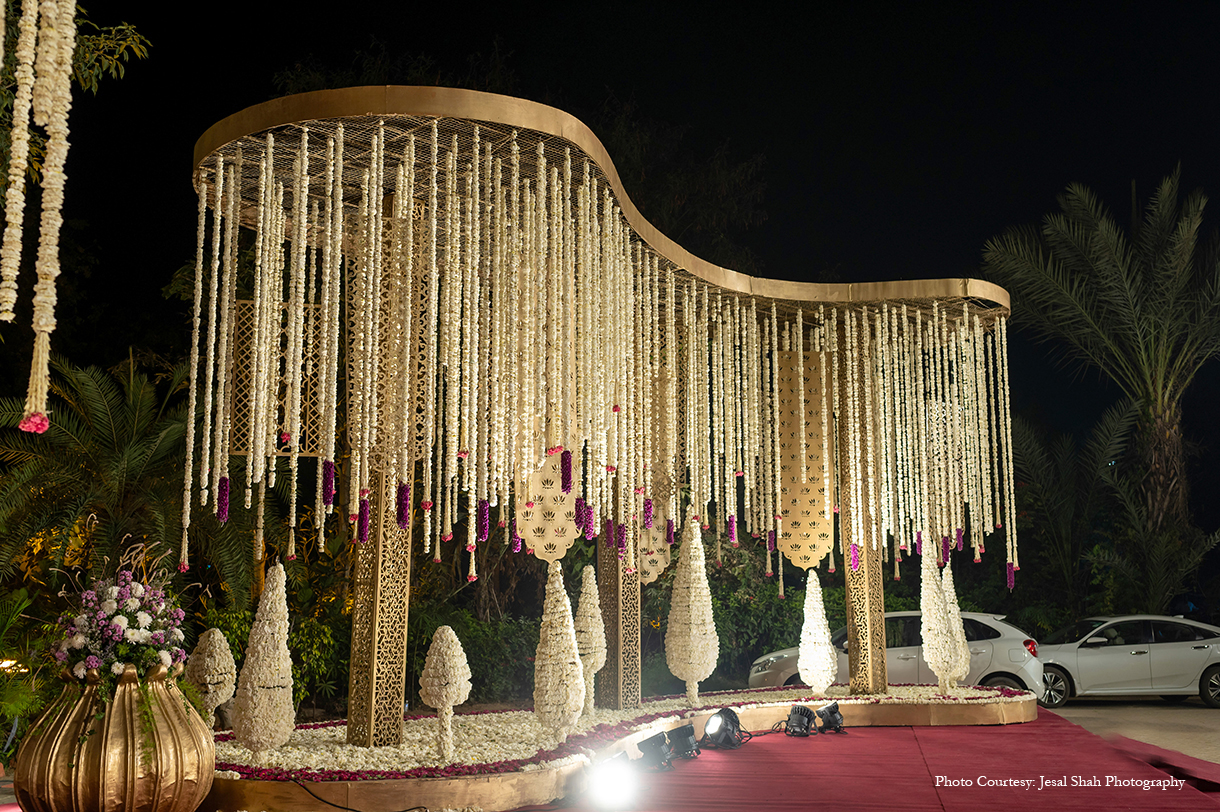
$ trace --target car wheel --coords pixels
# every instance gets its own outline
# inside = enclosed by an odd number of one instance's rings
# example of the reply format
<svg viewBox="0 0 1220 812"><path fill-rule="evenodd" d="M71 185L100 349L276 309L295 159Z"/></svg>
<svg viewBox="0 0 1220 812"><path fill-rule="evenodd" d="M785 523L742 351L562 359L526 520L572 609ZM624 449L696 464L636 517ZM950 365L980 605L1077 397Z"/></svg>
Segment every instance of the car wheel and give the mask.
<svg viewBox="0 0 1220 812"><path fill-rule="evenodd" d="M799 672L792 675L785 683L785 687L790 686L794 686L803 685Z"/></svg>
<svg viewBox="0 0 1220 812"><path fill-rule="evenodd" d="M1044 667L1043 681L1045 690L1043 698L1039 702L1043 707L1052 708L1062 707L1066 702L1070 694L1070 684L1066 674L1058 668L1049 665Z"/></svg>
<svg viewBox="0 0 1220 812"><path fill-rule="evenodd" d="M982 683L984 687L1002 687L1017 690L1025 690L1025 687L1015 679L1007 676L994 676L987 679Z"/></svg>
<svg viewBox="0 0 1220 812"><path fill-rule="evenodd" d="M1204 671L1200 681L1200 697L1206 705L1212 708L1220 708L1220 665L1213 665Z"/></svg>
<svg viewBox="0 0 1220 812"><path fill-rule="evenodd" d="M1181 704L1191 697L1188 695L1162 695L1160 699L1170 704Z"/></svg>

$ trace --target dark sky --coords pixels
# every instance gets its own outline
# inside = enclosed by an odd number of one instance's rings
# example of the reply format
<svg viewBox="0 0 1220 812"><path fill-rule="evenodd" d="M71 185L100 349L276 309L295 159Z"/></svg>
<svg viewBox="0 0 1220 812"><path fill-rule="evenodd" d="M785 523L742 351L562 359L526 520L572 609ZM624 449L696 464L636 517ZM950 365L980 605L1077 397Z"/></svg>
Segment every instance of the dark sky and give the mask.
<svg viewBox="0 0 1220 812"><path fill-rule="evenodd" d="M1142 200L1180 162L1184 189L1220 190L1218 79L1220 4L1159 2L828 5L713 4L329 3L313 14L308 3L169 3L160 1L87 5L96 23L133 22L154 43L150 59L131 65L124 80L105 84L98 98L78 98L73 113L67 215L84 220L100 261L78 292L79 320L100 331L116 330L170 349L189 335L181 306L166 304L158 293L175 269L193 258L195 212L190 176L193 143L209 124L273 95L272 73L308 56L340 66L375 36L392 52L429 53L445 64L462 65L466 54L490 51L496 36L529 95L572 100L572 107L597 105L610 89L621 98L634 97L643 116L690 125L708 146L728 137L743 157L763 150L768 158L768 222L748 238L771 276L800 279L832 268L844 281L977 275L983 241L1011 225L1039 221L1070 181L1090 185L1127 224L1132 180ZM1014 405L1059 431L1085 428L1115 392L1090 373L1079 379L1047 369L1046 355L1017 342L1013 365ZM1187 404L1187 430L1200 429L1220 398L1214 365ZM5 327L5 342L27 344L24 334Z"/></svg>

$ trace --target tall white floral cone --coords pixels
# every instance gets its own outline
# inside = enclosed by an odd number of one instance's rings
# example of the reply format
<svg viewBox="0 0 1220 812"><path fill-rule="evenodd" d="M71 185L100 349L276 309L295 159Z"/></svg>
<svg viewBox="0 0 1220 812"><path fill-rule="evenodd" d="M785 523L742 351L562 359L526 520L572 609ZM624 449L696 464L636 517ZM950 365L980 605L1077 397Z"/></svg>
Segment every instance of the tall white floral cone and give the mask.
<svg viewBox="0 0 1220 812"><path fill-rule="evenodd" d="M535 659L534 712L543 726L560 741L581 715L585 699L585 683L577 642L570 602L564 588L562 571L559 561L555 559L549 565L540 637Z"/></svg>
<svg viewBox="0 0 1220 812"><path fill-rule="evenodd" d="M451 763L454 758L454 746L452 729L453 707L466 701L471 689L471 673L463 647L451 627L441 626L435 631L420 679L420 695L423 702L438 710L438 755L442 762Z"/></svg>
<svg viewBox="0 0 1220 812"><path fill-rule="evenodd" d="M955 665L949 675L950 685L953 686L963 681L969 673L971 656L968 643L965 636L964 627L957 598L950 560L947 560L941 574L942 591L945 600L947 621L956 652Z"/></svg>
<svg viewBox="0 0 1220 812"><path fill-rule="evenodd" d="M950 631L947 608L943 592L941 579L935 560L934 544L925 542L921 556L921 584L920 607L922 615L921 628L923 657L933 672L937 675L940 693L946 693L951 686L951 676L957 666L957 650Z"/></svg>
<svg viewBox="0 0 1220 812"><path fill-rule="evenodd" d="M588 565L583 570L582 588L575 620L575 633L584 676L585 688L584 714L594 711L595 675L605 664L607 654L604 623L600 606L600 602L594 566Z"/></svg>
<svg viewBox="0 0 1220 812"><path fill-rule="evenodd" d="M837 657L831 642L819 578L816 569L808 569L803 623L798 658L798 668L802 681L816 693L824 692L833 681L837 671Z"/></svg>
<svg viewBox="0 0 1220 812"><path fill-rule="evenodd" d="M718 663L719 643L714 621L699 519L693 517L688 521L673 585L670 611L665 639L666 660L671 673L686 683L687 699L691 707L698 707L698 683L711 675Z"/></svg>
<svg viewBox="0 0 1220 812"><path fill-rule="evenodd" d="M276 748L287 742L294 729L292 662L287 645L288 631L285 574L282 564L276 563L266 574L265 585L251 631L244 664L239 675L234 704L233 733L239 742L254 753Z"/></svg>
<svg viewBox="0 0 1220 812"><path fill-rule="evenodd" d="M227 639L218 628L210 628L201 635L186 664L185 679L198 690L207 716L205 720L211 726L215 724L215 709L233 696L237 677L235 662Z"/></svg>

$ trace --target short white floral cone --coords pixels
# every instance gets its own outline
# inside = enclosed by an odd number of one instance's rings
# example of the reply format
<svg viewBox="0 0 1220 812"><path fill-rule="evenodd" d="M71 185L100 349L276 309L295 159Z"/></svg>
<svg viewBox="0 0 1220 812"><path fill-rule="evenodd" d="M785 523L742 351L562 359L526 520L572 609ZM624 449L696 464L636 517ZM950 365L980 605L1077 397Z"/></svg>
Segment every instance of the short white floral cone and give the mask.
<svg viewBox="0 0 1220 812"><path fill-rule="evenodd" d="M688 522L672 589L671 607L665 639L666 660L671 673L686 683L687 699L691 707L698 707L698 682L712 675L718 659L719 643L714 621L699 519L692 517Z"/></svg>
<svg viewBox="0 0 1220 812"><path fill-rule="evenodd" d="M593 566L587 564L582 575L582 588L575 620L575 633L584 676L585 688L584 714L589 714L594 710L595 682L595 674L605 665L607 654L604 624L601 610L595 571Z"/></svg>
<svg viewBox="0 0 1220 812"><path fill-rule="evenodd" d="M540 722L557 740L562 740L580 716L585 702L585 685L570 603L564 588L562 570L558 560L550 562L539 642L535 659L534 711Z"/></svg>
<svg viewBox="0 0 1220 812"><path fill-rule="evenodd" d="M946 604L942 589L941 577L937 571L933 544L925 542L921 556L921 584L920 607L922 615L921 626L923 657L937 677L941 694L947 693L951 685L950 675L956 668L957 651L950 630Z"/></svg>
<svg viewBox="0 0 1220 812"><path fill-rule="evenodd" d="M238 741L255 754L276 748L287 742L294 729L295 719L291 657L287 646L288 628L285 575L282 564L276 563L266 574L265 585L251 631L244 664L239 675L234 704L233 732Z"/></svg>
<svg viewBox="0 0 1220 812"><path fill-rule="evenodd" d="M957 598L951 565L951 562L947 560L941 574L942 590L945 600L948 626L953 639L956 651L956 664L950 675L950 685L954 686L965 680L970 670L970 661L971 657Z"/></svg>
<svg viewBox="0 0 1220 812"><path fill-rule="evenodd" d="M837 672L837 658L830 640L830 634L818 574L814 568L807 571L807 582L803 622L798 659L798 668L802 681L816 693L822 693L832 683Z"/></svg>
<svg viewBox="0 0 1220 812"><path fill-rule="evenodd" d="M443 763L451 763L454 758L454 744L452 728L453 707L466 701L471 689L471 673L463 647L451 627L441 626L436 631L429 649L420 679L420 695L423 702L438 710L438 728L437 733L438 755Z"/></svg>
<svg viewBox="0 0 1220 812"><path fill-rule="evenodd" d="M207 720L210 726L215 724L214 710L233 696L237 677L235 663L228 641L218 628L210 628L200 635L196 646L186 663L185 679L199 691L207 716Z"/></svg>

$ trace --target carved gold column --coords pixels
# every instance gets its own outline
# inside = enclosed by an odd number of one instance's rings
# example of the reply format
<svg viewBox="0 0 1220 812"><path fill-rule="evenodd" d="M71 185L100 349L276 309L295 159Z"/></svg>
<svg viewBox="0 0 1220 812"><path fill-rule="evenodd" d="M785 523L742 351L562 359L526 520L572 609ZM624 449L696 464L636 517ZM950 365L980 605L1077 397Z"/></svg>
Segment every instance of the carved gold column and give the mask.
<svg viewBox="0 0 1220 812"><path fill-rule="evenodd" d="M597 575L600 603L605 629L607 652L606 664L596 675L596 703L599 708L626 709L639 707L641 695L640 668L640 576L638 572L628 573L624 562L619 559L617 548L603 537L598 537Z"/></svg>
<svg viewBox="0 0 1220 812"><path fill-rule="evenodd" d="M375 487L370 495L371 524L368 542L358 546L354 581L347 737L347 743L362 746L384 746L402 744L408 608L410 585L410 532L401 530L396 522L395 479L379 473L374 476Z"/></svg>

